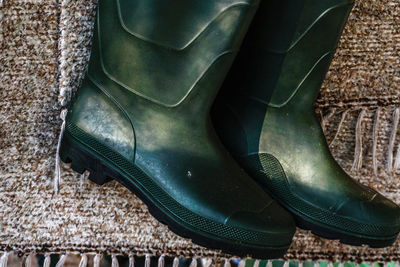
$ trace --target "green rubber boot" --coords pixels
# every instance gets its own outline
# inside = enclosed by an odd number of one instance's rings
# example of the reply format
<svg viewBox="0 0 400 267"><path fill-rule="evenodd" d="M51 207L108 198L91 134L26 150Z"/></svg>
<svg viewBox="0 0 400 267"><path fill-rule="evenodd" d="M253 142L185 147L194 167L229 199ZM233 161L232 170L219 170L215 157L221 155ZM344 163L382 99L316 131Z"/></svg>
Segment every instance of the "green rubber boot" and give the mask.
<svg viewBox="0 0 400 267"><path fill-rule="evenodd" d="M92 181L102 184L113 178L128 188L145 202L153 216L170 227L172 231L201 245L241 256L249 254L261 258L273 258L282 256L288 248L295 230L295 224L290 214L269 197L256 182L242 170L220 142L212 125L209 112L213 101L231 65L258 5L254 0L177 0L173 1L157 0L125 0L109 1L101 0L98 7L91 57L86 77L68 112L60 152L61 159L65 162L71 162L71 168L80 173L88 169Z"/></svg>
<svg viewBox="0 0 400 267"><path fill-rule="evenodd" d="M317 235L331 239L340 239L343 243L357 245L366 244L372 247L382 247L390 245L396 240L400 227L400 214L398 206L378 193L360 184L349 177L336 162L330 152L318 120L314 112L314 102L327 71L349 13L353 5L352 0L272 0L262 2L243 44L240 52L218 98L213 113L214 123L223 142L241 165L264 189L294 215L298 226L310 230Z"/></svg>

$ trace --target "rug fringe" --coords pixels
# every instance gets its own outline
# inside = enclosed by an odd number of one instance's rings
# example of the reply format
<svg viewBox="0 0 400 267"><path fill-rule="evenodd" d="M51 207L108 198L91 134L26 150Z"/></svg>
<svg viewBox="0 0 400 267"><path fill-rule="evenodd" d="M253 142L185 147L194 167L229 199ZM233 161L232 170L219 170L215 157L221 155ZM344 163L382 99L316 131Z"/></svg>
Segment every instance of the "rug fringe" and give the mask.
<svg viewBox="0 0 400 267"><path fill-rule="evenodd" d="M224 262L224 267L231 267L230 260L231 259L225 259Z"/></svg>
<svg viewBox="0 0 400 267"><path fill-rule="evenodd" d="M210 267L212 265L213 261L211 258L203 258L202 264L203 262L203 267Z"/></svg>
<svg viewBox="0 0 400 267"><path fill-rule="evenodd" d="M134 256L135 255L131 254L129 256L129 265L127 266L132 267L136 266L135 265L135 261Z"/></svg>
<svg viewBox="0 0 400 267"><path fill-rule="evenodd" d="M160 267L164 267L165 264L164 255L161 255L158 260L158 265L156 266Z"/></svg>
<svg viewBox="0 0 400 267"><path fill-rule="evenodd" d="M387 171L390 172L392 171L393 163L393 153L398 126L400 114L400 108L396 108L393 113L393 124L392 131L390 136L388 149L387 166Z"/></svg>
<svg viewBox="0 0 400 267"><path fill-rule="evenodd" d="M190 267L197 267L197 258L192 258L192 260L189 266ZM160 265L159 267L161 267Z"/></svg>
<svg viewBox="0 0 400 267"><path fill-rule="evenodd" d="M81 257L80 264L79 262L79 267L87 267L88 259L86 254L82 254Z"/></svg>
<svg viewBox="0 0 400 267"><path fill-rule="evenodd" d="M102 254L96 254L93 261L93 267L100 267L100 263L102 256Z"/></svg>
<svg viewBox="0 0 400 267"><path fill-rule="evenodd" d="M80 174L79 173L77 174L79 182L79 193L82 193L83 191L84 186L87 176L88 178L88 173L86 170L84 173Z"/></svg>
<svg viewBox="0 0 400 267"><path fill-rule="evenodd" d="M172 267L179 267L179 258L177 257L175 257L173 261L173 263Z"/></svg>
<svg viewBox="0 0 400 267"><path fill-rule="evenodd" d="M64 134L66 121L65 123L65 121L67 113L67 109L63 109L61 112L60 117L62 119L62 123L57 145L56 154L55 172L54 183L54 193L57 194L59 193L59 185L61 181L61 166L60 154L61 142Z"/></svg>
<svg viewBox="0 0 400 267"><path fill-rule="evenodd" d="M243 259L239 262L238 267L244 267L246 263L246 259Z"/></svg>
<svg viewBox="0 0 400 267"><path fill-rule="evenodd" d="M357 171L362 167L363 155L362 133L361 131L362 127L362 122L364 118L366 111L365 109L362 109L358 117L355 132L355 146L354 159L353 164L351 170L353 171Z"/></svg>
<svg viewBox="0 0 400 267"><path fill-rule="evenodd" d="M43 265L43 267L50 267L51 261L50 255L47 253L45 255L45 259Z"/></svg>
<svg viewBox="0 0 400 267"><path fill-rule="evenodd" d="M144 267L150 267L151 263L151 256L148 254L146 254L145 258L145 262Z"/></svg>
<svg viewBox="0 0 400 267"><path fill-rule="evenodd" d="M336 133L335 134L333 138L329 144L329 146L333 146L332 145L337 138L343 124L345 120L346 116L348 112L348 110L346 110L342 112L341 119L337 127Z"/></svg>
<svg viewBox="0 0 400 267"><path fill-rule="evenodd" d="M395 158L393 168L394 171L398 170L400 167L400 145L398 145Z"/></svg>
<svg viewBox="0 0 400 267"><path fill-rule="evenodd" d="M372 165L374 174L377 178L378 174L377 156L376 154L377 148L377 144L379 132L378 133L379 128L380 116L381 109L382 108L378 107L375 113L373 127L373 137L372 156Z"/></svg>
<svg viewBox="0 0 400 267"><path fill-rule="evenodd" d="M65 263L67 256L68 255L65 254L61 255L55 267L63 267L63 266Z"/></svg>
<svg viewBox="0 0 400 267"><path fill-rule="evenodd" d="M113 253L111 257L112 259L111 267L119 267L119 263L116 255L114 254Z"/></svg>
<svg viewBox="0 0 400 267"><path fill-rule="evenodd" d="M279 266L288 267L293 265L299 267L305 266L303 260L285 260L281 259L273 260L263 260L248 258L224 258L200 257L193 256L188 267L195 267L199 266L206 267L210 267L214 262L214 266L219 267L230 267L234 266L241 267L247 266L258 267L262 266L269 267ZM100 267L103 258L105 254L83 253L78 254L73 252L70 254L59 254L55 253L52 255L61 255L55 267L61 267L66 264L67 257L72 255L81 256L78 267L87 267L89 260L88 256L94 254L93 267ZM373 262L363 262L363 264L349 261L349 262L334 261L322 260L323 261L316 260L310 261L306 260L307 266L322 267L320 266L333 267L343 267L345 263L352 263L354 267L358 267L365 266L367 264L372 267L377 263ZM37 266L36 254L29 254L24 256L22 266ZM8 252L0 251L0 267L7 267L10 263L10 261L7 266L7 260L12 252ZM119 262L118 257L125 256L118 254L111 254L111 267L119 267ZM157 258L157 267L165 267L167 255L163 254ZM394 267L400 267L400 263L397 261L382 261L383 267L393 266ZM50 253L45 253L44 258L43 267L50 267ZM145 265L155 265L150 261L156 257L155 255L147 254L145 260ZM135 257L132 253L126 258L129 258L129 267L134 267ZM180 263L180 258L176 257L173 260L172 267L179 267Z"/></svg>
<svg viewBox="0 0 400 267"><path fill-rule="evenodd" d="M25 267L32 267L32 265L31 254L29 254L25 256ZM58 267L57 265L56 267Z"/></svg>
<svg viewBox="0 0 400 267"><path fill-rule="evenodd" d="M400 168L400 144L397 148L397 150L394 163L393 170L396 171Z"/></svg>
<svg viewBox="0 0 400 267"><path fill-rule="evenodd" d="M9 254L9 252L4 252L1 258L0 259L0 267L7 267L7 263Z"/></svg>
<svg viewBox="0 0 400 267"><path fill-rule="evenodd" d="M398 127L400 123L400 107L396 107L393 112L392 119L392 127L389 139L387 154L386 170L389 174L400 169L400 145L396 146L396 142ZM367 110L366 108L362 108L358 116L354 134L355 136L355 146L353 163L351 167L351 171L358 171L362 168L363 162L363 136L362 132L364 129L363 124L366 114L370 112L374 112L373 110ZM383 107L376 107L374 116L373 115L372 136L372 169L375 176L378 177L378 168L379 164L378 159L378 151L379 130L381 126ZM321 125L324 129L332 115L341 113L341 117L336 129L334 136L329 143L329 147L331 147L337 139L343 127L343 125L346 120L348 113L354 111L352 108L337 112L336 108L332 108L325 117L320 110L321 120Z"/></svg>

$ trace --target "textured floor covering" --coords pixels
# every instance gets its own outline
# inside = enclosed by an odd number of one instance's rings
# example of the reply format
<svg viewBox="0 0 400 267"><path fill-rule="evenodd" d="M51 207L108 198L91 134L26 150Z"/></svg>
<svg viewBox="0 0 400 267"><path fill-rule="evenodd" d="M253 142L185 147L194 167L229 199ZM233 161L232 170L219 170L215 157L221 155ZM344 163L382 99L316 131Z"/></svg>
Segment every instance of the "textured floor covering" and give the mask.
<svg viewBox="0 0 400 267"><path fill-rule="evenodd" d="M223 257L218 251L207 250L175 235L149 215L145 206L125 188L114 182L100 187L86 180L80 180L64 165L60 195L53 195L51 180L54 172L55 151L61 122L59 118L61 107L59 103L67 103L70 93L76 89L82 77L88 55L94 5L92 0L71 1L35 0L3 0L0 15L0 250L16 250L26 253L37 251L63 253L67 251L134 254ZM334 156L345 170L363 183L371 186L400 204L400 158L398 126L400 101L400 5L399 0L357 0L338 51L316 105L317 113L322 115L322 121ZM335 261L382 261L397 260L400 256L400 244L384 249L374 250L363 247L351 247L316 237L304 231L298 231L286 258L304 260L328 259Z"/></svg>

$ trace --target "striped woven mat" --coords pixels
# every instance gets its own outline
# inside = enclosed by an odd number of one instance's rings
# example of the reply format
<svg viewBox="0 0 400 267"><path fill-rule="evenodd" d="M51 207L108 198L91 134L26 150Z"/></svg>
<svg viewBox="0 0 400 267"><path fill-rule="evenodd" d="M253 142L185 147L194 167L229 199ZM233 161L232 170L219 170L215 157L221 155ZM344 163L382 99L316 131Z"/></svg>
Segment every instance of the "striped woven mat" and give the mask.
<svg viewBox="0 0 400 267"><path fill-rule="evenodd" d="M188 264L206 265L219 262L227 266L237 264L242 266L246 263L238 259L226 261L230 256L198 246L174 234L150 216L145 205L125 188L113 181L101 187L90 182L84 177L79 177L66 166L62 165L62 174L59 195L53 195L53 181L57 141L61 123L60 112L80 83L87 63L95 4L94 0L0 0L0 246L1 262L10 261L18 255L25 255L24 262L33 266L38 260L33 255L39 253L42 265L77 258L77 264L85 258L91 262L95 262L95 255L104 255L103 260L111 256L109 263L122 264L122 257L129 265L129 255L148 260L146 266L167 262L172 265L176 257L192 259ZM352 177L373 188L400 204L400 138L398 125L400 109L400 0L357 0L319 98L316 102L316 111L319 116L332 152L339 163ZM284 260L296 260L295 265L321 260L340 263L348 261L363 262L384 262L397 261L400 255L400 242L387 249L371 249L367 247L353 247L319 238L299 229ZM247 261L254 265L271 264L267 262ZM59 257L67 253L68 257Z"/></svg>

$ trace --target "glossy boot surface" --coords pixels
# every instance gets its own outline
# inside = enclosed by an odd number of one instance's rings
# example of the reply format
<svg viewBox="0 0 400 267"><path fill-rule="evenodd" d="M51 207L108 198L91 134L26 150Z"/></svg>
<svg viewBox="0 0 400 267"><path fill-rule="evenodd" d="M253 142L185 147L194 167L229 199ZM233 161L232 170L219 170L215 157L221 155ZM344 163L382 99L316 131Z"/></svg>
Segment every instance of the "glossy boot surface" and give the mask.
<svg viewBox="0 0 400 267"><path fill-rule="evenodd" d="M360 184L349 177L334 160L330 152L318 120L314 112L314 102L329 66L343 28L353 4L350 0L275 0L262 2L239 54L217 100L213 113L215 127L223 142L241 165L271 195L293 214L299 227L312 230L315 234L332 239L339 239L344 243L356 245L367 244L373 247L382 247L390 245L395 241L400 229L400 215L398 206L378 193Z"/></svg>
<svg viewBox="0 0 400 267"><path fill-rule="evenodd" d="M262 258L280 257L288 248L295 230L295 224L291 216L263 191L261 187L239 167L220 142L212 126L209 113L210 107L234 57L257 7L257 2L249 0L178 0L174 1L152 0L125 0L109 1L101 0L98 7L90 62L86 77L69 110L60 155L63 161L70 162L73 169L79 172L90 171L90 179L101 185L113 178L126 186L146 203L154 216L179 235L190 238L196 243L237 255L251 255Z"/></svg>

